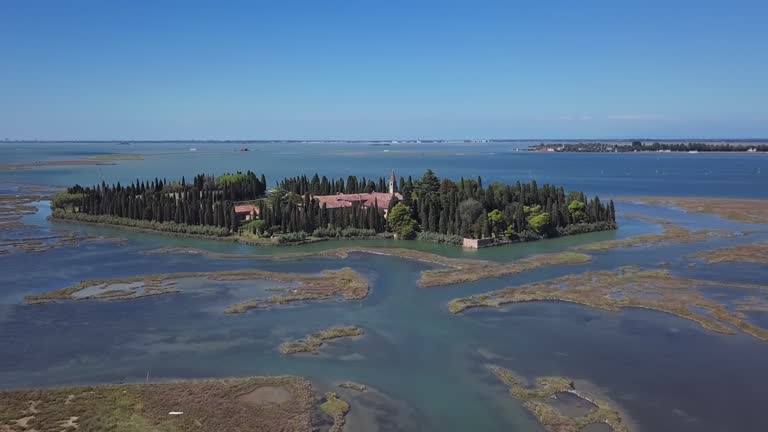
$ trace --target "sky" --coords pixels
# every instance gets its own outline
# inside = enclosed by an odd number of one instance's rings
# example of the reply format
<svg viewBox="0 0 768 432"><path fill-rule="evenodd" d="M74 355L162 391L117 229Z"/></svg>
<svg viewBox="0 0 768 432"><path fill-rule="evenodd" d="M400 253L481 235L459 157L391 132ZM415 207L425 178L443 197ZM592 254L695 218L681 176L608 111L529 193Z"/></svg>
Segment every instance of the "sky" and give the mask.
<svg viewBox="0 0 768 432"><path fill-rule="evenodd" d="M0 138L53 140L254 139L649 138L767 138L768 129L768 1L608 0L516 1L456 0L277 0L273 1L131 0L0 0Z"/></svg>

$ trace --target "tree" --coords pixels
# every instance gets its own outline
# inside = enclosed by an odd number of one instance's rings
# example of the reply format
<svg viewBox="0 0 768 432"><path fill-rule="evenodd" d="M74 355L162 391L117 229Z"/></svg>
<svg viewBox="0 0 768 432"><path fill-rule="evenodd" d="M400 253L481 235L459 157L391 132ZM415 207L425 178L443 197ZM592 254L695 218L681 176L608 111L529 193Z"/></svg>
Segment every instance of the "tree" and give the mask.
<svg viewBox="0 0 768 432"><path fill-rule="evenodd" d="M415 220L411 216L410 208L400 202L392 208L388 215L387 221L390 231L396 234L400 239L411 239L415 238L418 226Z"/></svg>
<svg viewBox="0 0 768 432"><path fill-rule="evenodd" d="M424 197L428 193L433 192L437 192L440 187L440 182L438 178L431 169L427 169L421 179L417 183L417 189L420 196Z"/></svg>
<svg viewBox="0 0 768 432"><path fill-rule="evenodd" d="M582 202L578 200L573 200L568 206L569 212L573 221L577 223L584 222L588 219L585 209L586 209L586 205Z"/></svg>
<svg viewBox="0 0 768 432"><path fill-rule="evenodd" d="M545 233L549 225L550 218L548 213L544 212L545 213L540 213L530 217L528 220L528 226L536 232L536 233L541 234Z"/></svg>
<svg viewBox="0 0 768 432"><path fill-rule="evenodd" d="M499 237L506 227L506 223L504 218L504 214L498 209L494 209L493 211L489 212L487 216L489 227L491 231L495 237Z"/></svg>

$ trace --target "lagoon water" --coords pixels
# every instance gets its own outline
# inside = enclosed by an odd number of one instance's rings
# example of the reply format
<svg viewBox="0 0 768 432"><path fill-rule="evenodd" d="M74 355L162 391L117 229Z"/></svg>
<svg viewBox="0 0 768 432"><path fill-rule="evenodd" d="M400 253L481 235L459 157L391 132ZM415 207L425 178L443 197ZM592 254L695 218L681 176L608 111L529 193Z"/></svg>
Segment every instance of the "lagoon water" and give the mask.
<svg viewBox="0 0 768 432"><path fill-rule="evenodd" d="M635 214L667 218L689 227L764 232L698 243L596 253L590 264L546 268L510 277L426 290L415 285L419 272L429 265L392 257L356 253L346 259L310 258L294 261L218 258L211 256L143 253L163 246L180 246L227 253L258 254L286 252L286 248L271 248L125 232L115 229L49 223L44 206L24 220L40 231L65 230L126 237L125 243L82 243L41 253L0 255L0 388L30 387L162 380L278 374L295 374L310 377L318 388L332 388L338 381L353 380L377 389L366 396L352 396L348 430L501 431L542 431L534 419L484 367L495 363L529 377L562 374L594 387L620 407L638 431L765 431L767 423L763 411L768 404L768 344L742 334L727 336L707 332L691 321L652 311L630 310L614 313L561 303L522 304L452 316L445 306L450 299L578 272L634 265L657 269L663 261L673 273L701 279L757 283L768 281L768 269L755 265L705 265L687 256L697 251L767 239L766 227L726 221L713 216L691 215L672 209L621 202L620 230L469 252L448 246L390 241L361 244L406 246L441 254L505 261L539 253L559 251L593 241L659 231L660 227L623 216ZM768 155L736 154L532 154L514 150L527 143L394 144L386 147L357 144L248 144L249 152L240 152L237 144L175 143L117 145L113 143L77 144L1 143L1 163L67 160L108 153L139 153L145 159L100 166L41 167L29 170L0 171L0 190L7 191L26 184L62 185L135 180L250 169L266 175L270 183L284 176L303 174L386 176L392 168L400 175L420 175L427 167L448 178L483 176L485 181L538 180L605 196L680 195L768 198ZM223 314L224 307L244 299L264 295L265 282L227 284L205 280L181 284L183 293L121 302L78 302L25 305L22 298L90 279L106 279L158 273L256 268L275 271L310 273L349 266L371 279L371 295L361 302L326 302L233 315ZM367 331L362 340L333 342L318 356L283 357L276 351L280 343L334 324L358 325ZM326 249L351 243L329 242L292 248L288 251ZM750 315L757 324L768 326L768 313Z"/></svg>

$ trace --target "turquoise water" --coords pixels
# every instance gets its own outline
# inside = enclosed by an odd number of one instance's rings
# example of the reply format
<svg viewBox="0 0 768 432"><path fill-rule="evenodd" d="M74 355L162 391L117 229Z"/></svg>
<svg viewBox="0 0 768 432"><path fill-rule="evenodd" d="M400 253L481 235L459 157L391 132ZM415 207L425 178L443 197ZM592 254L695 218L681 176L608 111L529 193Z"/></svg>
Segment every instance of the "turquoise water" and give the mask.
<svg viewBox="0 0 768 432"><path fill-rule="evenodd" d="M436 253L505 261L538 253L562 251L587 242L660 231L658 226L620 216L620 230L469 252L443 245L396 242L327 242L286 249L187 239L46 222L44 204L39 213L24 218L38 230L63 230L126 237L125 244L84 243L40 253L0 255L0 388L127 382L159 381L183 378L223 377L286 373L307 376L322 390L346 379L361 382L378 390L369 400L353 398L348 430L503 431L541 431L533 418L485 369L485 363L499 364L527 376L563 375L588 382L621 407L639 431L765 431L768 344L743 335L727 336L708 333L692 322L653 311L632 310L613 313L560 303L524 304L451 316L445 305L453 298L574 273L633 264L654 268L664 261L673 273L702 279L765 283L768 273L764 267L744 264L689 267L689 254L701 250L768 239L768 233L678 245L597 253L593 262L583 265L546 268L509 277L447 287L417 288L418 273L429 265L385 256L354 253L349 259L307 258L295 262L182 255L149 255L142 252L164 246L194 247L222 253L263 254L324 249L348 245L406 246ZM317 170L330 175L385 175L390 168L414 176L429 166L440 175L473 177L482 173L487 179L509 181L534 178L610 195L664 195L675 194L766 197L765 179L760 172L767 159L760 155L545 155L516 153L511 145L421 145L424 156L383 155L382 147L345 144L250 144L251 152L241 153L212 144L58 145L10 144L0 146L3 163L43 160L44 155L62 160L99 152L134 152L147 155L144 161L121 161L109 166L61 167L0 173L0 190L11 190L14 184L67 184L166 176L243 169L266 172L269 179ZM23 305L23 297L91 279L104 279L158 273L256 268L275 271L310 273L349 266L371 278L371 296L360 302L333 301L231 316L221 313L225 306L263 293L264 283L236 284L196 281L179 295L152 297L126 302L87 302ZM283 357L276 351L280 343L337 323L363 327L368 335L359 341L334 341L320 357ZM618 212L667 218L695 229L763 230L767 227L725 221L708 215L688 215L678 210L621 202ZM768 314L753 314L753 321L768 327ZM411 151L413 147L392 145L389 151Z"/></svg>

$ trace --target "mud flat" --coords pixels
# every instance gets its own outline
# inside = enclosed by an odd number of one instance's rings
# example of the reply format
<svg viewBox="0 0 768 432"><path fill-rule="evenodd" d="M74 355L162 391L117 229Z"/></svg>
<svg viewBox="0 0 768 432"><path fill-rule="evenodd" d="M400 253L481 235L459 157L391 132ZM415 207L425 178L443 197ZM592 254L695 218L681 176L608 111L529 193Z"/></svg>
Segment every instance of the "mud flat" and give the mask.
<svg viewBox="0 0 768 432"><path fill-rule="evenodd" d="M61 160L39 161L23 163L7 164L0 164L0 171L5 170L24 170L42 167L76 166L108 165L114 165L115 163L110 159L80 159L78 160Z"/></svg>
<svg viewBox="0 0 768 432"><path fill-rule="evenodd" d="M495 278L513 275L549 266L570 265L584 264L590 262L592 258L588 255L574 252L563 252L559 253L537 255L501 264L487 261L463 260L455 267L448 269L438 269L422 271L418 284L423 287L431 287L464 283L477 281L482 279Z"/></svg>
<svg viewBox="0 0 768 432"><path fill-rule="evenodd" d="M348 301L364 299L368 295L369 284L366 278L348 267L338 270L327 270L318 275L305 275L272 273L276 277L258 278L262 279L272 279L282 282L293 282L301 284L295 288L275 288L275 290L284 291L284 293L266 298L254 299L238 303L227 308L224 312L231 313L244 313L252 309L262 309L277 305L281 305L299 302L324 300L336 297L340 297Z"/></svg>
<svg viewBox="0 0 768 432"><path fill-rule="evenodd" d="M357 392L364 392L367 390L367 386L363 384L356 383L351 381L347 381L339 384L338 383L338 387L353 390Z"/></svg>
<svg viewBox="0 0 768 432"><path fill-rule="evenodd" d="M702 213L715 215L727 219L743 222L762 224L768 224L768 200L750 199L718 198L683 197L623 197L616 200L639 202L647 204L665 206L676 207L692 213Z"/></svg>
<svg viewBox="0 0 768 432"><path fill-rule="evenodd" d="M562 301L575 303L611 311L618 311L624 308L644 308L671 314L694 321L707 330L724 334L734 334L739 330L760 340L768 340L768 330L749 322L743 311L734 310L704 295L701 290L708 287L739 288L753 290L762 295L749 297L749 310L759 310L768 305L767 286L687 279L670 274L667 270L645 270L635 267L623 267L613 271L589 272L566 276L542 282L513 287L453 300L448 305L449 311L456 314L471 308L482 307L498 307L504 304L543 301Z"/></svg>
<svg viewBox="0 0 768 432"><path fill-rule="evenodd" d="M24 299L30 304L61 301L100 300L129 300L153 295L168 294L179 292L175 280L186 278L203 278L220 281L269 280L285 283L294 283L298 286L287 288L273 288L286 293L262 299L251 300L231 306L225 311L229 313L242 313L254 308L263 308L276 305L302 301L322 300L334 297L340 297L346 300L357 300L365 298L368 293L368 283L366 279L351 269L345 268L338 270L330 270L314 275L272 272L256 270L162 274L148 275L126 278L102 280L88 280L75 285L37 295L28 296Z"/></svg>
<svg viewBox="0 0 768 432"><path fill-rule="evenodd" d="M576 250L582 251L593 252L606 251L619 248L650 247L665 244L702 242L712 238L732 237L739 234L722 230L702 230L694 231L662 219L637 216L628 216L648 222L660 225L664 230L660 233L645 234L624 239L611 240L593 243L577 247Z"/></svg>
<svg viewBox="0 0 768 432"><path fill-rule="evenodd" d="M343 425L344 415L338 409L330 410L333 414L321 414L326 400L317 396L310 382L304 378L291 376L280 376L155 384L114 385L0 392L0 431L75 431L86 432L133 431L162 432L195 431L215 432L226 431L313 431L327 421L322 417L327 415L337 422L339 418ZM334 408L341 404L333 399Z"/></svg>
<svg viewBox="0 0 768 432"><path fill-rule="evenodd" d="M299 252L269 255L244 255L217 253L194 248L163 248L146 251L147 254L175 254L202 255L225 259L251 259L292 260L313 257L331 257L343 259L347 258L350 253L361 253L391 256L423 262L448 267L444 269L427 270L422 271L418 284L423 287L430 287L471 282L483 279L512 275L548 266L584 264L591 261L591 256L582 253L572 252L565 252L537 255L505 263L500 263L484 260L456 258L451 258L435 254L405 248L365 247L344 247L314 252Z"/></svg>
<svg viewBox="0 0 768 432"><path fill-rule="evenodd" d="M42 232L35 227L26 224L21 220L24 216L36 213L38 210L34 203L50 199L57 189L43 186L20 186L14 194L0 194L0 255L9 255L17 253L39 253L66 246L84 243L95 243L108 242L121 243L127 240L123 238L99 236L87 234L54 231L48 232Z"/></svg>
<svg viewBox="0 0 768 432"><path fill-rule="evenodd" d="M768 265L768 243L756 243L712 250L691 255L691 257L701 259L709 264L713 264L727 262L746 262L750 263Z"/></svg>
<svg viewBox="0 0 768 432"><path fill-rule="evenodd" d="M302 339L286 342L280 345L280 352L287 355L301 353L305 353L318 354L320 349L327 342L335 339L356 337L364 335L364 331L360 328L353 326L345 327L331 327L311 334ZM340 387L346 387L341 384ZM349 388L354 387L345 386Z"/></svg>
<svg viewBox="0 0 768 432"><path fill-rule="evenodd" d="M630 429L621 416L618 410L605 401L585 394L576 388L574 381L561 377L545 377L537 378L533 386L528 386L524 380L518 377L513 372L498 366L488 365L490 372L506 385L513 397L522 401L525 408L531 412L548 432L579 432L592 425L606 425L612 432L629 432Z"/></svg>
<svg viewBox="0 0 768 432"><path fill-rule="evenodd" d="M130 153L118 153L114 154L110 154L98 155L87 158L87 160L104 161L112 161L135 160L143 160L144 156L140 154Z"/></svg>

